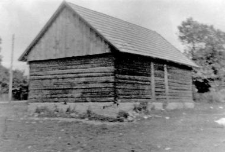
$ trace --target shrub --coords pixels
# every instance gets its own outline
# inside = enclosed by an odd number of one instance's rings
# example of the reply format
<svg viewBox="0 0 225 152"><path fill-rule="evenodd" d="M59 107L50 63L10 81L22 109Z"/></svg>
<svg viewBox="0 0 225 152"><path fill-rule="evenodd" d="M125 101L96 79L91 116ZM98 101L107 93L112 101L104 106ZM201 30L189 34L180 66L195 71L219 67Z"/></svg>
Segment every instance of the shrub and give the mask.
<svg viewBox="0 0 225 152"><path fill-rule="evenodd" d="M148 102L140 102L139 104L135 104L134 107L134 109L133 110L138 113L143 112L145 113L148 112Z"/></svg>
<svg viewBox="0 0 225 152"><path fill-rule="evenodd" d="M57 116L54 110L52 110L47 107L41 106L43 107L38 107L35 109L35 113L39 114L39 116L45 116L52 117L56 117Z"/></svg>
<svg viewBox="0 0 225 152"><path fill-rule="evenodd" d="M75 107L71 108L70 106L66 109L66 113L77 113L77 110L76 112Z"/></svg>
<svg viewBox="0 0 225 152"><path fill-rule="evenodd" d="M213 91L205 93L196 93L194 97L194 101L197 102L204 102L209 103L220 102L224 102L225 100L225 95L223 90L217 92Z"/></svg>
<svg viewBox="0 0 225 152"><path fill-rule="evenodd" d="M105 116L94 113L91 109L92 108L88 108L85 113L79 114L75 111L75 108L68 107L65 112L61 109L59 109L55 104L54 108L49 108L44 106L36 108L35 113L37 113L39 117L56 117L73 118L77 118L84 119L88 118L90 120L94 120L110 122L122 122L129 117L129 113L125 111L119 111L118 116L116 118L108 116ZM70 114L72 113L76 113L75 116Z"/></svg>
<svg viewBox="0 0 225 152"><path fill-rule="evenodd" d="M43 107L38 107L35 109L35 113L40 114L45 112L50 109L46 108L48 107L41 106Z"/></svg>
<svg viewBox="0 0 225 152"><path fill-rule="evenodd" d="M81 114L77 117L81 119L89 118L87 119L92 120L105 121L108 122L115 122L119 121L119 119L111 117L101 115L94 113L89 107L86 112L86 113Z"/></svg>
<svg viewBox="0 0 225 152"><path fill-rule="evenodd" d="M129 115L129 113L125 111L121 110L118 112L117 118L123 118L127 119Z"/></svg>

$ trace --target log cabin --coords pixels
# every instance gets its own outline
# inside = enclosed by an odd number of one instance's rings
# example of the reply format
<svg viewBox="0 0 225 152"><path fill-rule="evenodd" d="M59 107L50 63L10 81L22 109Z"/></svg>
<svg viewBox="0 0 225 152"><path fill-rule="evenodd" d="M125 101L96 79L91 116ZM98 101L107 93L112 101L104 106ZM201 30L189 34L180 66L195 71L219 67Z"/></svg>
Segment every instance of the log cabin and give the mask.
<svg viewBox="0 0 225 152"><path fill-rule="evenodd" d="M148 29L89 9L84 8L68 2L63 2L31 43L20 57L19 61L27 62L29 66L29 100L31 103L36 102L70 102L68 103L92 102L158 102L166 104L170 102L192 102L192 68L198 66L186 57L177 49L160 35L154 31Z"/></svg>

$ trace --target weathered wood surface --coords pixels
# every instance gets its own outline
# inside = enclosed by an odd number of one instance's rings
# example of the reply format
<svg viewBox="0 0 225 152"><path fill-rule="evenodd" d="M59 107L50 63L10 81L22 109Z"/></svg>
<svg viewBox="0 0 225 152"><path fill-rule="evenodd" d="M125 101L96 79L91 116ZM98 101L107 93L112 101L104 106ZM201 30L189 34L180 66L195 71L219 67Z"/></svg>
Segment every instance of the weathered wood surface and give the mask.
<svg viewBox="0 0 225 152"><path fill-rule="evenodd" d="M152 99L155 100L156 100L155 95L155 76L154 63L153 62L149 63L151 64L151 89Z"/></svg>
<svg viewBox="0 0 225 152"><path fill-rule="evenodd" d="M68 8L64 8L56 17L51 25L47 29L45 33L37 42L33 47L31 51L28 56L28 61L53 59L69 57L78 56L88 55L99 54L110 52L109 45L85 23L75 14L70 10Z"/></svg>
<svg viewBox="0 0 225 152"><path fill-rule="evenodd" d="M124 55L119 55L114 58L116 58L115 63L116 71L116 92L119 99L127 99L125 100L134 99L144 99L142 98L148 99L149 102L154 100L155 101L167 102L175 100L179 100L182 101L187 100L192 101L192 92L191 88L192 82L191 77L191 73L190 69L186 69L185 67L180 67L174 64L158 62L157 60L153 60L143 57L126 54Z"/></svg>
<svg viewBox="0 0 225 152"><path fill-rule="evenodd" d="M45 98L33 99L29 99L30 102L112 102L114 101L114 97L107 97L101 98L103 97L97 98L89 98L85 97L87 98Z"/></svg>
<svg viewBox="0 0 225 152"><path fill-rule="evenodd" d="M38 72L33 72L31 76L30 74L31 77L32 75L39 76L54 75L58 75L73 74L80 74L89 73L87 74L92 73L100 73L98 74L107 73L112 73L114 71L114 67L99 67L97 68L81 69L77 69L61 70L48 71Z"/></svg>
<svg viewBox="0 0 225 152"><path fill-rule="evenodd" d="M181 101L191 101L192 99L192 80L191 71L186 69L182 69L174 66L167 66L168 74L168 79L169 95L169 99L172 100L177 100L179 99Z"/></svg>
<svg viewBox="0 0 225 152"><path fill-rule="evenodd" d="M164 76L165 78L164 64L158 63L157 63L158 62L154 63L154 73L155 79L154 77L155 81L155 97L156 101L166 101L167 96L166 95L165 80Z"/></svg>
<svg viewBox="0 0 225 152"><path fill-rule="evenodd" d="M146 59L138 56L130 55L123 56L122 54L117 54L117 56L115 56L115 66L116 72L115 70L116 86L116 92L119 100L123 101L132 100L146 99L150 100L151 98L151 81L150 70L151 72L150 66L150 62ZM125 99L127 100L122 100Z"/></svg>
<svg viewBox="0 0 225 152"><path fill-rule="evenodd" d="M101 102L105 102L119 99L121 102L134 101L158 101L162 102L175 101L192 101L192 88L191 71L187 69L172 65L166 65L155 60L151 60L144 57L129 55L124 56L120 55L105 54L105 55L86 56L84 57L68 58L55 60L37 61L39 62L34 61L30 62L30 78L31 82L29 87L30 91L29 99L33 101L40 99L40 102L45 102L49 101L54 102L67 100L69 102L82 102L86 101Z"/></svg>
<svg viewBox="0 0 225 152"><path fill-rule="evenodd" d="M169 101L169 90L168 81L168 77L167 66L168 65L164 64L164 78L165 88L166 98L167 104Z"/></svg>
<svg viewBox="0 0 225 152"><path fill-rule="evenodd" d="M114 98L114 65L114 59L112 55L106 55L100 56L96 55L94 56L88 56L76 59L72 58L61 59L46 61L37 61L30 62L30 73L29 96L29 100L33 101L46 102L51 102L60 101L68 99L68 102L92 101L96 103L97 99L103 98L99 101L109 101L108 99Z"/></svg>

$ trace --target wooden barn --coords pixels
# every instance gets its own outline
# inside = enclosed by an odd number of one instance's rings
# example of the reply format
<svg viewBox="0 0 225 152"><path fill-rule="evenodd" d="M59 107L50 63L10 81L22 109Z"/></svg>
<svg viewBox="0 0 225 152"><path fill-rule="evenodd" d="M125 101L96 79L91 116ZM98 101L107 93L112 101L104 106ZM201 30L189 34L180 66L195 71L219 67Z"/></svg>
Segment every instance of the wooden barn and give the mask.
<svg viewBox="0 0 225 152"><path fill-rule="evenodd" d="M110 16L78 6L67 2L63 2L43 28L21 56L19 60L29 63L30 70L29 97L29 102L118 102L137 102L144 101L151 102L153 101L165 103L172 102L192 102L192 79L191 74L192 68L197 65L191 61L160 35L154 31L142 27Z"/></svg>

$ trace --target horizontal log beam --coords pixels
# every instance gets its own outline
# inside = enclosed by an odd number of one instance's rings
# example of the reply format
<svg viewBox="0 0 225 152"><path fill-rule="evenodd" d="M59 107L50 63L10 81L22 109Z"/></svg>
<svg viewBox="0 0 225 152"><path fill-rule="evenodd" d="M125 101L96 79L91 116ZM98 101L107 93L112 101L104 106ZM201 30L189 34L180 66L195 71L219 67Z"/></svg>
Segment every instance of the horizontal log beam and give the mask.
<svg viewBox="0 0 225 152"><path fill-rule="evenodd" d="M101 73L103 74L95 73L89 73L87 74L72 74L62 75L58 75L42 76L32 76L31 75L30 80L35 80L50 79L58 79L73 78L81 78L96 77L102 77L109 76L113 76L113 73Z"/></svg>
<svg viewBox="0 0 225 152"><path fill-rule="evenodd" d="M47 71L39 72L34 72L30 73L30 76L39 76L54 75L59 75L72 74L76 74L97 73L101 74L102 73L112 73L114 71L114 67L99 67L95 68L83 69L78 69L62 70Z"/></svg>

